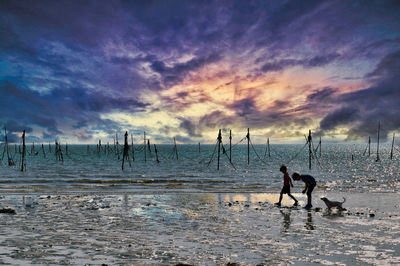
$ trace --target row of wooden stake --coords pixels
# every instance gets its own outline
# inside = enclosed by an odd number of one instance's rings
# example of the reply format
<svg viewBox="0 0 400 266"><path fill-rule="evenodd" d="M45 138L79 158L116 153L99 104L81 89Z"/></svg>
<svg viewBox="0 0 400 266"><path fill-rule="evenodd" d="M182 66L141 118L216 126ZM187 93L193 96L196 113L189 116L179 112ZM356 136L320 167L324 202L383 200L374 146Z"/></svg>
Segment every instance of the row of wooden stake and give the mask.
<svg viewBox="0 0 400 266"><path fill-rule="evenodd" d="M122 170L124 170L125 161L128 160L130 167L131 165L131 160L135 161L135 150L133 140L133 136L131 133L131 146L129 149L128 138L128 132L126 132L124 136L124 143L122 155L123 155L122 162ZM306 145L308 145L309 161L309 170L312 166L312 160L315 154L319 149L319 157L321 157L321 149L322 143L320 137L318 146L313 151L311 130L309 130L308 136L305 136L306 140ZM120 160L120 155L118 139L117 133L114 142L114 148L115 149L110 149L109 142L105 148L102 148L101 139L97 146L97 152L100 157L102 150L109 153L114 150ZM21 171L27 170L25 161L26 156L25 133L24 129L22 136L22 152L18 151L21 155ZM220 166L221 148L221 144L223 149L223 153L226 154L225 148L223 147L221 129L220 129L218 134L217 141L218 152L217 159L217 168L219 171ZM5 130L5 145L3 153L2 160L5 154L7 154L8 164L10 166L16 165L9 153L6 128ZM144 160L146 163L147 159L146 149L148 151L151 157L151 149L150 140L146 138L146 132L144 132L143 144ZM61 146L56 140L55 145L55 150L56 160L64 162ZM247 142L247 161L250 165L250 145L251 141L250 134L250 130L248 127L246 136ZM229 136L229 161L232 165L232 132L230 129ZM35 152L34 144L33 142L30 154L38 155L41 150L45 158L46 156L43 143L39 151ZM380 122L378 125L377 152L376 162L380 160L379 151L380 127ZM172 154L178 161L178 151L175 137L174 139L174 145ZM270 143L268 137L267 144L264 154L264 160L268 152L268 156L271 157ZM368 157L371 153L371 139L369 136L368 145L363 155L365 155L368 148ZM391 145L390 159L393 159L393 152L395 135L393 132L392 147ZM156 158L156 162L159 163L158 151L155 143L154 146L154 150ZM68 144L65 145L66 154L68 155ZM200 154L200 141L198 144L198 150ZM90 146L88 145L87 150L89 154L90 151ZM51 153L51 146L49 143L49 150ZM130 149L132 158L130 158L129 151Z"/></svg>

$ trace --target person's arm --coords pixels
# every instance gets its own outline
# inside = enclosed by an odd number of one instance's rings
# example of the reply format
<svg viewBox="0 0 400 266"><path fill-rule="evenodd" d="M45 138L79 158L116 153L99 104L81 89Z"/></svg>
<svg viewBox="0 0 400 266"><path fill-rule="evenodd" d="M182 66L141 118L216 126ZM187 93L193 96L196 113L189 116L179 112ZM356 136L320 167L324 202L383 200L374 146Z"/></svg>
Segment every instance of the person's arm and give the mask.
<svg viewBox="0 0 400 266"><path fill-rule="evenodd" d="M294 187L292 181L290 177L289 176L289 181L292 188Z"/></svg>
<svg viewBox="0 0 400 266"><path fill-rule="evenodd" d="M307 189L309 185L308 181L304 181L305 183L305 187L303 191L302 192L303 194L306 193Z"/></svg>

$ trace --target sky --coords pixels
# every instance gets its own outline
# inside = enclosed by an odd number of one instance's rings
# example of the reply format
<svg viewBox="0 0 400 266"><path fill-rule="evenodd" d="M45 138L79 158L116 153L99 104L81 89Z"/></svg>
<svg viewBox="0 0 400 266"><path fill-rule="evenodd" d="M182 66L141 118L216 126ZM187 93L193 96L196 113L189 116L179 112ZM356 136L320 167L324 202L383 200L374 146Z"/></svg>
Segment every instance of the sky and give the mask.
<svg viewBox="0 0 400 266"><path fill-rule="evenodd" d="M26 129L27 141L42 142L95 143L99 140L111 143L116 133L121 139L125 130L133 135L135 142L141 140L144 130L153 143L171 143L174 137L178 143L214 143L220 128L225 138L231 129L234 139L243 139L249 127L254 143L265 143L268 137L272 143L304 142L304 136L310 128L316 138L320 136L328 141L366 141L369 137L376 138L378 123L381 122L381 138L389 140L400 127L400 2L383 0L375 1L283 1L183 1L119 1L107 0L85 1L1 0L0 6L0 125L7 128L9 141L20 142L21 132Z"/></svg>

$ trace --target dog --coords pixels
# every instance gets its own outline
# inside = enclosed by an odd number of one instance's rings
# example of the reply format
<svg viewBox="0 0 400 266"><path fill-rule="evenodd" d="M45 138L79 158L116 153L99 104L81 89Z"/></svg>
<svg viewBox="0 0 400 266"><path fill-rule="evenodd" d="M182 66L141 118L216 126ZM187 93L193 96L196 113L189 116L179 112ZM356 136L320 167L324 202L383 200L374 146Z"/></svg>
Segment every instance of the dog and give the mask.
<svg viewBox="0 0 400 266"><path fill-rule="evenodd" d="M344 200L343 202L335 201L331 201L326 198L327 197L322 197L321 200L324 201L324 202L329 210L330 210L330 209L335 207L339 209L340 211L345 210L342 206L342 205L346 200L347 199L343 198Z"/></svg>

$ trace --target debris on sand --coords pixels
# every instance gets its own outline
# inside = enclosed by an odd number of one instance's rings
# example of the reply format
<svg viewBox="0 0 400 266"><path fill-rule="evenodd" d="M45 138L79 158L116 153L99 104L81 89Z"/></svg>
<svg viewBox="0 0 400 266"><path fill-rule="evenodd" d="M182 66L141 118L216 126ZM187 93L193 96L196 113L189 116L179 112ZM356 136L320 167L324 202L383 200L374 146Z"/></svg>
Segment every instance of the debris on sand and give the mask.
<svg viewBox="0 0 400 266"><path fill-rule="evenodd" d="M16 214L16 211L14 209L6 208L2 208L4 209L0 209L0 213L11 214Z"/></svg>

